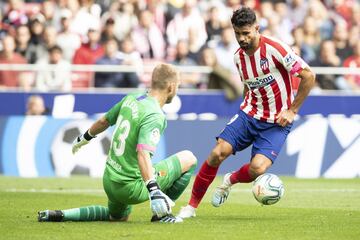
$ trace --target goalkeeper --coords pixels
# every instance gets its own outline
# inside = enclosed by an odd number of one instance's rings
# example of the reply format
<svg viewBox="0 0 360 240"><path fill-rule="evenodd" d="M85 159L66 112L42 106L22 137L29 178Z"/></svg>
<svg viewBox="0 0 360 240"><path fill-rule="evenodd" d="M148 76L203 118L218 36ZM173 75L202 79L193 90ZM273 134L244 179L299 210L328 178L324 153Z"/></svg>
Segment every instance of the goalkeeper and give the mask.
<svg viewBox="0 0 360 240"><path fill-rule="evenodd" d="M146 93L130 94L125 97L108 111L105 115L93 124L88 131L74 140L72 151L76 153L80 148L110 126L115 125L115 127L103 177L103 186L108 198L108 207L100 206L92 206L63 210L46 210L38 212L38 221L127 221L131 212L132 205L138 204L150 199L150 205L153 216L150 221L169 222L174 223L183 221L171 214L171 208L176 200L186 188L195 169L197 160L190 150L181 151L154 165L151 164L151 158L154 152L167 123L161 108L165 103L170 103L177 92L180 81L178 72L172 65L166 64L157 65L152 74L151 90Z"/></svg>

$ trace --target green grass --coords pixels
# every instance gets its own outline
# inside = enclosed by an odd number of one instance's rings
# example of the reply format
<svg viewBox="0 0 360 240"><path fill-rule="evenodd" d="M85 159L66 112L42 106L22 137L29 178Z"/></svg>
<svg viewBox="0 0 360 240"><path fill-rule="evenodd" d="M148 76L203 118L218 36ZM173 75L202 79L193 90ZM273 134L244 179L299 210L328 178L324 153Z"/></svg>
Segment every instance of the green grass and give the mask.
<svg viewBox="0 0 360 240"><path fill-rule="evenodd" d="M0 239L147 239L252 239L292 239L360 239L360 179L338 180L319 179L315 180L301 180L292 178L282 177L285 185L285 194L283 199L274 206L260 206L254 199L250 191L251 184L239 184L234 187L227 203L220 208L213 208L209 202L213 188L219 183L220 179L216 179L204 199L197 212L197 217L180 224L170 225L149 222L151 215L148 202L136 206L128 223L96 222L38 223L36 217L38 210L49 209L63 209L96 204L106 205L106 197L102 190L102 184L101 179L93 179L82 177L78 177L67 179L52 178L36 179L27 179L0 177ZM185 205L190 195L190 185L187 190L179 200L173 210L176 214L181 206Z"/></svg>

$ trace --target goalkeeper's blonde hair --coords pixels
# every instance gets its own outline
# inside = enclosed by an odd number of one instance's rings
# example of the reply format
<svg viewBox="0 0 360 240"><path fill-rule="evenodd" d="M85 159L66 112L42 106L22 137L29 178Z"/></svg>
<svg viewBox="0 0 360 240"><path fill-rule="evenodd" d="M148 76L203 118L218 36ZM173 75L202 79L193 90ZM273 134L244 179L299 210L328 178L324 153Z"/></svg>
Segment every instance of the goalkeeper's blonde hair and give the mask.
<svg viewBox="0 0 360 240"><path fill-rule="evenodd" d="M157 89L162 90L168 87L170 83L179 81L179 71L173 65L169 64L162 63L158 65L157 65L153 71L152 75L152 79L151 88L153 89Z"/></svg>

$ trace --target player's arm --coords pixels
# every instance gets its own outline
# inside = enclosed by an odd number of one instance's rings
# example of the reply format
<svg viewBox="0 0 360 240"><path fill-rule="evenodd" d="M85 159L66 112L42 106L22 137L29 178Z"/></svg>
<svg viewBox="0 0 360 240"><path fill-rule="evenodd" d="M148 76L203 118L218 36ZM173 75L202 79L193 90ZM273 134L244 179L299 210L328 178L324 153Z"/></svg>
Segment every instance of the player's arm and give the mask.
<svg viewBox="0 0 360 240"><path fill-rule="evenodd" d="M72 150L73 154L74 154L83 146L87 144L94 138L99 134L106 130L110 125L109 121L107 120L105 116L103 116L103 117L96 121L85 133L80 135L75 139L73 143Z"/></svg>
<svg viewBox="0 0 360 240"><path fill-rule="evenodd" d="M315 82L315 75L310 68L306 62L296 54L293 51L290 47L283 43L279 42L283 49L286 54L282 54L278 56L278 59L283 65L289 74L300 78L301 80L297 94L289 109L283 110L277 117L277 123L281 126L285 127L287 125L292 123L301 106L308 95Z"/></svg>
<svg viewBox="0 0 360 240"><path fill-rule="evenodd" d="M141 174L147 188L149 192L150 204L151 209L154 215L157 215L158 217L162 217L171 213L171 207L175 205L173 201L165 194L161 190L159 186L154 177L153 168L152 166L150 153L146 150L138 150L137 156L138 158L138 162Z"/></svg>
<svg viewBox="0 0 360 240"><path fill-rule="evenodd" d="M149 192L150 204L151 209L154 215L157 215L158 217L162 217L171 213L171 208L175 203L165 194L161 190L155 178L151 161L151 157L154 152L159 141L164 122L164 117L160 115L152 115L145 119L141 125L139 132L139 135L137 147L137 154L139 167L142 177L147 188Z"/></svg>
<svg viewBox="0 0 360 240"><path fill-rule="evenodd" d="M293 102L288 110L285 110L281 112L278 116L278 121L277 121L279 125L284 127L289 124L292 123L301 106L311 90L315 83L315 75L311 70L309 67L307 67L301 70L300 70L297 76L297 77L301 78L301 80L297 94Z"/></svg>
<svg viewBox="0 0 360 240"><path fill-rule="evenodd" d="M83 146L89 143L91 139L95 138L96 136L97 135L104 131L110 126L114 125L116 122L121 106L123 101L120 101L107 112L106 115L97 120L85 133L78 136L73 142L72 149L72 153L74 154Z"/></svg>
<svg viewBox="0 0 360 240"><path fill-rule="evenodd" d="M290 108L291 111L295 114L297 114L301 106L308 95L310 91L313 87L315 83L315 75L311 70L311 69L307 67L308 68L302 69L298 75L298 77L302 79L301 80L297 94Z"/></svg>
<svg viewBox="0 0 360 240"><path fill-rule="evenodd" d="M146 183L150 180L155 179L153 173L153 169L151 161L151 157L149 152L145 150L138 150L137 153L138 162L141 174L144 181Z"/></svg>

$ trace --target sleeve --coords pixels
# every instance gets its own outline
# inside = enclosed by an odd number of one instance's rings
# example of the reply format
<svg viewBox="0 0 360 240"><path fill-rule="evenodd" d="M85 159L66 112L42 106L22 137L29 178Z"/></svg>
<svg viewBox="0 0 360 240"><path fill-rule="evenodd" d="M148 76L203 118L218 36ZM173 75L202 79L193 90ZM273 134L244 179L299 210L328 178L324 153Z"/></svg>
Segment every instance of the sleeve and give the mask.
<svg viewBox="0 0 360 240"><path fill-rule="evenodd" d="M293 76L297 76L303 69L308 68L309 68L308 64L299 56L287 45L283 43L279 44L284 48L285 52L284 54L280 54L280 60L282 64L289 73Z"/></svg>
<svg viewBox="0 0 360 240"><path fill-rule="evenodd" d="M116 123L123 101L124 97L123 99L111 108L105 115L105 117L108 121L110 125L111 126L112 126Z"/></svg>
<svg viewBox="0 0 360 240"><path fill-rule="evenodd" d="M150 152L152 155L156 151L156 147L160 140L160 138L166 126L165 119L164 115L158 114L152 114L144 119L140 125L139 132L139 136L137 146L137 150L146 150Z"/></svg>

